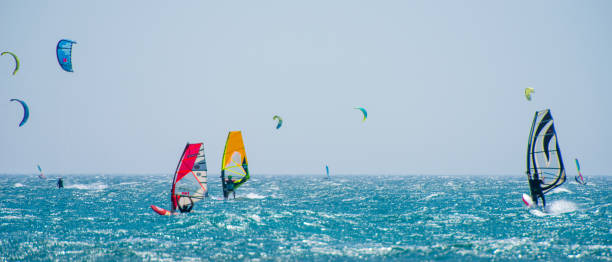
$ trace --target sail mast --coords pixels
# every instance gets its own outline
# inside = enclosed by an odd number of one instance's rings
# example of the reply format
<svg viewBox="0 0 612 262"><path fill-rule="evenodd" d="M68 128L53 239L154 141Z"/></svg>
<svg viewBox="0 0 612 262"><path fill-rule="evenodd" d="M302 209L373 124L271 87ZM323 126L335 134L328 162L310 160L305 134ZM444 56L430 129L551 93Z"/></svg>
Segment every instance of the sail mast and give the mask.
<svg viewBox="0 0 612 262"><path fill-rule="evenodd" d="M189 143L186 143L185 147L180 157L175 170L173 179L172 184L170 198L171 196L171 210L174 211L176 210L175 198L174 194L175 190L175 183L177 174L180 166L184 157L186 151L189 145Z"/></svg>

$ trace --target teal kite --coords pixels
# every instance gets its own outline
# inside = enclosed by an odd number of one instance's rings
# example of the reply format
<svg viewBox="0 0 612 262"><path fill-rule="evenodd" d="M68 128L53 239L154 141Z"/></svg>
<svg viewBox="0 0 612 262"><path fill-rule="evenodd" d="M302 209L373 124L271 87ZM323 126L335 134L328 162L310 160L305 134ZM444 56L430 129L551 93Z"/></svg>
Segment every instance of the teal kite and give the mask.
<svg viewBox="0 0 612 262"><path fill-rule="evenodd" d="M360 107L357 107L353 109L357 109L361 111L363 115L362 123L363 121L364 123L367 118L367 112L364 108Z"/></svg>
<svg viewBox="0 0 612 262"><path fill-rule="evenodd" d="M63 39L58 42L56 49L57 56L58 62L63 70L67 72L73 72L72 59L72 48L73 44L76 44L76 42L71 40Z"/></svg>
<svg viewBox="0 0 612 262"><path fill-rule="evenodd" d="M17 99L10 99L10 101L14 101L18 102L22 105L24 112L23 118L22 119L19 125L19 127L23 126L27 121L29 117L29 109L27 105L24 101Z"/></svg>
<svg viewBox="0 0 612 262"><path fill-rule="evenodd" d="M283 121L281 117L277 115L276 114L273 118L273 120L278 120L278 122L276 128L277 129L279 129L282 125Z"/></svg>

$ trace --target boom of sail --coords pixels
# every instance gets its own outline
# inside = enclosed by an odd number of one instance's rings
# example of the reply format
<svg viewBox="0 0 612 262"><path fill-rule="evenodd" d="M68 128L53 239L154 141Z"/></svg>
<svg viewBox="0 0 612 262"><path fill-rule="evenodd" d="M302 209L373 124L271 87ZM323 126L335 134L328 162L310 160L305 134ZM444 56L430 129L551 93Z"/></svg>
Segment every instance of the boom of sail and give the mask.
<svg viewBox="0 0 612 262"><path fill-rule="evenodd" d="M194 205L197 202L208 196L207 173L207 169L203 143L188 144L185 147L175 172L171 190L171 194L172 212L177 209L184 210L187 208L191 209Z"/></svg>
<svg viewBox="0 0 612 262"><path fill-rule="evenodd" d="M566 178L565 170L560 150L552 116L550 110L546 109L535 113L529 137L526 160L527 168L527 175L529 180L540 180L542 193L544 194L561 185L565 182ZM535 199L535 196L531 196Z"/></svg>

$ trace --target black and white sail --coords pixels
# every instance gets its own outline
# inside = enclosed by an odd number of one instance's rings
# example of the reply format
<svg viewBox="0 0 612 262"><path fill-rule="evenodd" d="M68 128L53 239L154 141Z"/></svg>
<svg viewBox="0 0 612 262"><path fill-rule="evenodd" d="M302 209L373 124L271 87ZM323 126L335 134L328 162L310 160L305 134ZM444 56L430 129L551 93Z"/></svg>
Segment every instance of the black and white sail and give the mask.
<svg viewBox="0 0 612 262"><path fill-rule="evenodd" d="M552 116L550 110L546 109L541 111L536 112L534 118L529 137L527 152L527 175L530 181L535 181L540 180L541 192L544 194L561 185L565 182L566 178L565 170L560 150ZM533 188L532 190L532 198L537 198L537 196L533 196ZM531 182L529 186L533 186Z"/></svg>

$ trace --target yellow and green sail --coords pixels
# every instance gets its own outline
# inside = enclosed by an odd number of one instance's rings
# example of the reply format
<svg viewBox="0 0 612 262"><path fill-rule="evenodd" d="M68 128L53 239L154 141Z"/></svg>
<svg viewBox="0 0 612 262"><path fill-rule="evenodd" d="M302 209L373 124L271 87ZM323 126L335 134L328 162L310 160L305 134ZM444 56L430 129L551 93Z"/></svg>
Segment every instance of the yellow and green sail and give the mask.
<svg viewBox="0 0 612 262"><path fill-rule="evenodd" d="M239 187L249 179L248 164L246 156L245 148L242 136L241 131L233 131L229 132L224 151L222 161L221 178L223 187L225 188L226 180L230 175L234 181L234 190Z"/></svg>

